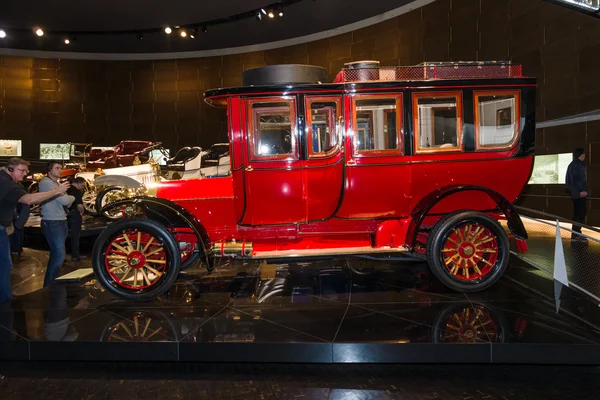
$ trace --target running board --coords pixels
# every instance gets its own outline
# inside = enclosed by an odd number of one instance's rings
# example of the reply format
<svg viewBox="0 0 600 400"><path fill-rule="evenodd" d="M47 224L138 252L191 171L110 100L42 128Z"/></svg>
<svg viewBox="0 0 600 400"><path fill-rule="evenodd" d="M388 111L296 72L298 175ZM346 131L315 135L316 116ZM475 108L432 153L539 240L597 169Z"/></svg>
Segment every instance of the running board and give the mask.
<svg viewBox="0 0 600 400"><path fill-rule="evenodd" d="M408 252L408 249L404 247L392 248L389 247L375 248L368 246L362 247L337 248L325 249L317 249L269 251L254 251L251 258L259 258L263 259L274 258L297 257L311 257L320 256L343 255L371 254L382 253L401 253Z"/></svg>

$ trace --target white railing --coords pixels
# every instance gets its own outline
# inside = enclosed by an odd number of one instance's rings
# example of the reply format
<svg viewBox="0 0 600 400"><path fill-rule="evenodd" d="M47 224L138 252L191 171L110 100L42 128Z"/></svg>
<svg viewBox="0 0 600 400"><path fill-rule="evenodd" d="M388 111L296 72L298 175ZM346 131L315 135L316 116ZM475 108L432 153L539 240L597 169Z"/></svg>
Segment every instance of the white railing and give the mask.
<svg viewBox="0 0 600 400"><path fill-rule="evenodd" d="M525 208L518 208L528 234L528 243L529 251L525 253L512 252L515 256L540 269L551 275L555 281L586 294L600 304L600 230L595 227L583 225L581 233L572 230L572 222L560 217Z"/></svg>

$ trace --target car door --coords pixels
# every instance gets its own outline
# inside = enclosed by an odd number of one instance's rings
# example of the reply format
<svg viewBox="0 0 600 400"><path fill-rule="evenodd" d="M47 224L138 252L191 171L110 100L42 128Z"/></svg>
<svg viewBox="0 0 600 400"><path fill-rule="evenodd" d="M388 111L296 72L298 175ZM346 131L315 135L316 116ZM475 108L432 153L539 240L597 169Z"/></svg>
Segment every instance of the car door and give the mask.
<svg viewBox="0 0 600 400"><path fill-rule="evenodd" d="M344 163L344 157L342 141L343 119L341 96L305 96L304 101L305 129L304 141L306 150L305 187L307 206L307 220L312 221L320 221L332 217L338 207L343 191Z"/></svg>
<svg viewBox="0 0 600 400"><path fill-rule="evenodd" d="M403 93L361 93L345 96L347 126L346 145L345 190L342 204L335 216L347 219L372 219L405 217L408 213L410 201L411 168L408 157L404 154L405 147L404 138Z"/></svg>
<svg viewBox="0 0 600 400"><path fill-rule="evenodd" d="M297 100L295 96L279 96L275 97L250 98L243 101L246 111L246 133L244 161L245 209L241 225L280 225L306 222L307 213L303 182L303 163L300 157L297 116Z"/></svg>

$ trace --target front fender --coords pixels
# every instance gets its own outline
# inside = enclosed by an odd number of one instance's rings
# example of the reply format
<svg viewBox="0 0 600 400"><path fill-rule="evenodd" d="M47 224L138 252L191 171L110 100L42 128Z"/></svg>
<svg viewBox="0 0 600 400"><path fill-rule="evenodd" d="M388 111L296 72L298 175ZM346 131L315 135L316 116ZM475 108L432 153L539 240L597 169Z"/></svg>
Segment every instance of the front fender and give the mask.
<svg viewBox="0 0 600 400"><path fill-rule="evenodd" d="M528 237L525 227L514 205L505 197L499 193L489 188L479 186L459 185L453 185L441 188L429 194L420 200L411 213L411 222L407 234L407 241L413 248L416 242L418 230L429 211L441 200L453 194L464 191L478 191L486 193L498 206L499 209L503 212L506 217L509 229L516 239L527 239Z"/></svg>
<svg viewBox="0 0 600 400"><path fill-rule="evenodd" d="M131 205L139 207L149 219L155 220L168 228L177 228L186 227L191 228L198 239L198 243L201 251L201 258L211 270L213 265L213 255L209 245L209 237L205 229L200 220L179 205L167 200L154 197L140 196L132 198L116 201L107 205L100 210L101 213L116 208L122 208Z"/></svg>

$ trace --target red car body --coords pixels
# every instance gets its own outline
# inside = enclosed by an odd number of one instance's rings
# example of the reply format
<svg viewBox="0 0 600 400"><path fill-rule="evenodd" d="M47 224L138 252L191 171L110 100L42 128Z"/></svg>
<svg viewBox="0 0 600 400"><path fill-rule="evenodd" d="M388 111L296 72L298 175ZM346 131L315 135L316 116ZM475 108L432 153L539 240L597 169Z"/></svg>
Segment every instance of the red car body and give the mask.
<svg viewBox="0 0 600 400"><path fill-rule="evenodd" d="M377 69L378 79L369 79L375 69L345 70L330 84L274 84L212 90L206 93L206 102L227 109L232 174L226 177L161 182L155 193L156 199L134 199L139 206L145 202L166 205L188 222L173 225L168 229L184 249L179 262L184 263L196 251L207 264L215 256L270 258L402 251L414 254L427 254L427 235L440 219L461 209L507 220L520 249L525 249L526 233L512 204L518 197L528 181L532 171L535 134L535 79L521 76L521 67L508 64L449 64ZM453 242L464 239L455 259L461 259L459 268L472 269L459 279L471 283L485 275L470 257L480 244L475 237L470 245L464 244L481 225L474 221L470 226L442 240ZM480 253L478 257L500 250L493 246ZM394 72L393 79L382 77L388 71Z"/></svg>

